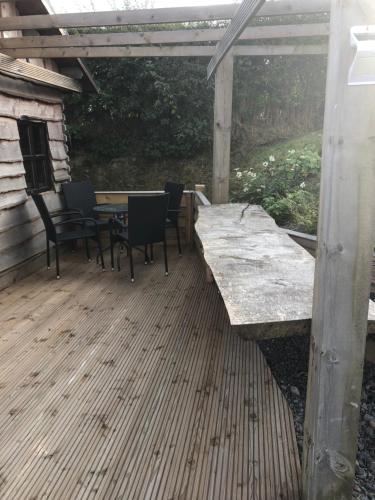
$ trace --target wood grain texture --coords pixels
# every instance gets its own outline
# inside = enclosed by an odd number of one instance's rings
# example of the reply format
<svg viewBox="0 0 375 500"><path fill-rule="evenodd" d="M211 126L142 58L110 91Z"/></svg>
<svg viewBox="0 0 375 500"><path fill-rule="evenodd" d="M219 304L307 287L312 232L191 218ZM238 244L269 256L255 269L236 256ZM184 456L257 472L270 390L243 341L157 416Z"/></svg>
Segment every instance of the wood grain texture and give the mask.
<svg viewBox="0 0 375 500"><path fill-rule="evenodd" d="M62 279L58 282L50 271L44 270L3 291L0 307L1 327L0 357L2 369L0 374L1 474L0 494L2 499L35 498L74 499L178 499L268 500L279 498L298 500L300 496L300 469L291 412L257 345L231 334L225 310L214 286L206 283L195 253L185 253L182 258L170 256L170 276L164 277L161 254L157 248L155 265L144 266L141 254L135 259L136 283L131 285L127 271L101 273L94 263L88 264L80 254L63 258Z"/></svg>
<svg viewBox="0 0 375 500"><path fill-rule="evenodd" d="M45 250L45 236L44 227L31 197L27 195L24 187L17 191L13 191L4 193L0 193L0 273L6 272L10 269L21 265L29 259ZM48 207L52 211L62 207L61 195L53 191L42 194ZM20 180L24 183L23 176Z"/></svg>
<svg viewBox="0 0 375 500"><path fill-rule="evenodd" d="M25 179L23 173L19 174L21 175L5 178L1 178L0 176L0 194L9 192L14 191L18 191L24 189L26 189L26 184ZM1 164L0 166L0 173L1 171Z"/></svg>
<svg viewBox="0 0 375 500"><path fill-rule="evenodd" d="M0 179L7 178L17 177L25 175L25 171L23 161L18 161L20 162L12 163L0 163Z"/></svg>
<svg viewBox="0 0 375 500"><path fill-rule="evenodd" d="M14 119L3 117L0 116L0 139L4 141L7 140L18 140L19 138L18 128L17 125L17 121Z"/></svg>
<svg viewBox="0 0 375 500"><path fill-rule="evenodd" d="M15 206L22 205L25 203L28 197L25 190L21 190L23 191L15 191L7 193L0 194L0 211L3 210L15 207Z"/></svg>
<svg viewBox="0 0 375 500"><path fill-rule="evenodd" d="M0 159L1 163L18 163L23 161L23 159L18 139L10 141L8 140L2 140L0 137Z"/></svg>
<svg viewBox="0 0 375 500"><path fill-rule="evenodd" d="M320 209L311 339L310 362L304 437L304 497L308 500L336 500L351 499L356 463L358 422L360 413L364 357L366 341L370 285L370 273L375 237L375 171L374 166L375 144L371 131L375 125L375 85L353 87L348 85L348 72L353 60L353 49L350 44L350 30L353 25L367 25L375 16L375 3L359 0L332 0L331 29L327 81L322 163Z"/></svg>
<svg viewBox="0 0 375 500"><path fill-rule="evenodd" d="M230 204L205 207L198 207L199 215L196 224L196 232L202 246L204 258L212 273L224 301L233 330L250 338L264 338L309 333L312 314L312 302L315 260L311 255L289 237L260 206L241 204ZM375 317L373 309L369 316L369 329L375 332Z"/></svg>
<svg viewBox="0 0 375 500"><path fill-rule="evenodd" d="M66 169L64 168L62 169L55 169L53 172L53 178L56 184L57 183L58 184L63 182L67 182L71 180L70 171L70 169Z"/></svg>
<svg viewBox="0 0 375 500"><path fill-rule="evenodd" d="M215 77L214 117L213 165L212 182L212 199L213 203L227 203L229 199L230 158L231 148L232 112L233 88L233 68L234 64L232 51L230 51L222 61L217 70Z"/></svg>
<svg viewBox="0 0 375 500"><path fill-rule="evenodd" d="M62 94L56 89L54 89L35 84L31 82L13 78L2 74L0 74L0 93L17 98L23 98L35 101L39 101L57 104L62 102Z"/></svg>
<svg viewBox="0 0 375 500"><path fill-rule="evenodd" d="M97 47L111 46L165 44L188 43L196 43L220 40L226 29L218 29L195 29L151 31L120 33L92 34L45 36L32 36L4 39L0 43L2 49L72 47ZM315 24L261 26L247 27L238 40L250 40L309 37L325 37L329 35L329 24L325 23Z"/></svg>
<svg viewBox="0 0 375 500"><path fill-rule="evenodd" d="M16 120L22 116L27 116L31 118L49 121L62 121L63 119L62 103L48 103L33 99L35 100L14 97L1 93L0 96L0 116L5 117L9 117Z"/></svg>
<svg viewBox="0 0 375 500"><path fill-rule="evenodd" d="M24 61L9 56L0 51L0 67L1 73L12 76L16 78L21 78L27 81L32 81L40 84L76 92L82 92L82 85L76 80L64 75ZM30 54L30 58L34 57Z"/></svg>
<svg viewBox="0 0 375 500"><path fill-rule="evenodd" d="M57 192L60 188L60 183L70 179L70 173L65 146L65 137L63 131L62 103L57 104L15 97L5 94L0 94L0 273L5 273L45 250L45 240L44 229L34 203L26 192L25 173L19 139L17 119L24 115L36 119L46 121L48 130L50 150L53 158L53 177ZM43 195L49 208L53 210L61 207L61 199L58 193L52 190Z"/></svg>
<svg viewBox="0 0 375 500"><path fill-rule="evenodd" d="M0 18L13 17L17 16L18 14L17 8L15 2L13 1L1 1L0 6ZM0 40L5 39L9 37L17 37L22 36L22 32L20 31L3 31L1 32L0 33Z"/></svg>
<svg viewBox="0 0 375 500"><path fill-rule="evenodd" d="M59 122L53 122L49 121L48 123L47 121L47 126L48 136L49 140L66 142L67 138L65 134L64 125L63 121Z"/></svg>
<svg viewBox="0 0 375 500"><path fill-rule="evenodd" d="M32 48L2 49L3 52L12 57L30 57L79 58L119 58L127 57L131 58L148 57L209 57L213 55L215 51L215 47L206 45L166 45L162 46L111 46L107 47L93 46L74 47ZM233 55L238 56L255 56L300 55L321 55L327 53L327 44L287 45L276 45L249 45L235 46L233 49Z"/></svg>
<svg viewBox="0 0 375 500"><path fill-rule="evenodd" d="M67 147L64 142L61 141L49 140L49 148L52 161L53 160L61 161L65 161L68 159L67 148Z"/></svg>
<svg viewBox="0 0 375 500"><path fill-rule="evenodd" d="M0 237L3 238L2 233L8 231L14 227L27 223L39 218L39 215L34 202L31 197L26 195L25 200L25 205L21 207L17 207L6 210L0 211ZM54 192L50 191L43 194L43 197L48 207L51 211L55 211L62 207L61 197Z"/></svg>
<svg viewBox="0 0 375 500"><path fill-rule="evenodd" d="M194 21L209 21L231 19L238 9L238 3L226 5L164 8L98 12L23 16L0 19L0 30L21 30L25 29L83 27L108 26L119 26L139 24L144 25L148 24L189 22ZM307 2L303 0L278 0L276 1L268 1L259 12L259 16L272 16L329 12L330 0L316 0Z"/></svg>

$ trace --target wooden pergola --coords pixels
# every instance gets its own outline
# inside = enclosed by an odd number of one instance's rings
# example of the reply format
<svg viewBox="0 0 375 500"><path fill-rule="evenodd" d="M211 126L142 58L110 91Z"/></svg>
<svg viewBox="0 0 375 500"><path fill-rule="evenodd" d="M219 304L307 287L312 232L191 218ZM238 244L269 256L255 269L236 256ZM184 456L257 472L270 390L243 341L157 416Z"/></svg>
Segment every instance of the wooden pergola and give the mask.
<svg viewBox="0 0 375 500"><path fill-rule="evenodd" d="M35 30L55 28L68 28L162 24L226 20L233 19L228 29L203 29L74 35L70 36L34 36L0 39L0 51L12 57L167 57L214 56L209 72L215 71L215 97L213 171L213 203L228 202L229 187L233 62L235 56L261 56L327 54L327 45L319 43L296 45L295 40L301 37L318 38L330 36L323 151L323 162L317 262L316 266L308 394L307 398L303 476L305 500L351 499L354 473L364 353L367 330L368 299L370 288L370 266L375 235L375 144L373 139L375 123L375 90L373 86L348 86L348 72L355 53L350 43L351 26L375 24L375 7L372 0L313 0L248 1L239 8L234 5L70 14L25 16L0 19L0 31ZM317 13L330 14L330 24L295 24L267 25L267 18ZM263 17L262 26L244 27L253 16ZM293 44L279 42L293 38Z"/></svg>
<svg viewBox="0 0 375 500"><path fill-rule="evenodd" d="M327 44L321 43L321 39L327 38L329 33L329 23L289 24L271 25L272 17L317 14L327 14L327 22L330 5L329 0L320 0L312 2L301 0L267 1L256 14L265 19L261 26L249 26L241 33L240 42L236 44L226 56L217 69L215 79L214 134L212 198L213 203L226 203L229 197L230 153L232 113L233 77L233 61L236 56L255 56L268 57L284 55L321 55L327 53ZM62 36L35 36L3 38L0 42L0 52L16 58L77 58L162 57L212 57L215 53L215 44L225 35L225 29L213 28L186 29L155 31L134 31L126 33L111 33ZM239 6L232 4L206 7L190 7L68 14L20 16L0 19L0 31L10 31L16 33L20 30L42 30L54 28L83 28L113 26L128 26L141 25L143 29L148 25L231 20ZM309 37L310 44L296 44L297 39Z"/></svg>

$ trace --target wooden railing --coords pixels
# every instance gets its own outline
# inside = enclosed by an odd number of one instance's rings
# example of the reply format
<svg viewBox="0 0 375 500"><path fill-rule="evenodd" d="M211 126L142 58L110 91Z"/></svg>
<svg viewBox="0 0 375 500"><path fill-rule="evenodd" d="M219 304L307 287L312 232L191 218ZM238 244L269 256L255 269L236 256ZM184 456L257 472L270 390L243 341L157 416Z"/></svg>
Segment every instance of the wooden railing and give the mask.
<svg viewBox="0 0 375 500"><path fill-rule="evenodd" d="M308 250L314 257L316 252L317 246L317 238L315 235L311 235L287 229L283 229L292 239L298 243L307 250Z"/></svg>
<svg viewBox="0 0 375 500"><path fill-rule="evenodd" d="M288 233L287 234L303 247L307 250L314 256L316 255L317 243L317 238L315 235L311 235L294 231L287 229L284 230ZM375 251L374 256L372 264L372 276L371 293L371 297L375 300Z"/></svg>

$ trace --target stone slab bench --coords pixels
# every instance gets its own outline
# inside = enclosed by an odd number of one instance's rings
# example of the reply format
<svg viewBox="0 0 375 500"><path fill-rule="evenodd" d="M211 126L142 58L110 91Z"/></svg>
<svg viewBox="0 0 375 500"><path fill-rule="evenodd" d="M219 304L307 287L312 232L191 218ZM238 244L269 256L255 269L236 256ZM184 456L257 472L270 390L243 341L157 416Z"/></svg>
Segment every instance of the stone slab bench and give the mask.
<svg viewBox="0 0 375 500"><path fill-rule="evenodd" d="M311 325L312 305L315 259L283 230L277 226L274 220L259 205L233 204L199 206L198 219L195 226L197 239L200 244L204 259L217 285L225 304L233 331L252 339L268 338L309 333ZM370 300L369 323L369 333L375 333L375 303Z"/></svg>

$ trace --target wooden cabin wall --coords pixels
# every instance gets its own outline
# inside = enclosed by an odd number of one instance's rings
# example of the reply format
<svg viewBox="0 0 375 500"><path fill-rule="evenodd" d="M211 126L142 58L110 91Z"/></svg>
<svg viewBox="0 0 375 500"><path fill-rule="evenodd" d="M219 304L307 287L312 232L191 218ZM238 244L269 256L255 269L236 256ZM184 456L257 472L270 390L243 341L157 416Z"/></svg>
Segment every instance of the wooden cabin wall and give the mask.
<svg viewBox="0 0 375 500"><path fill-rule="evenodd" d="M61 205L60 184L70 179L66 140L64 132L64 119L62 102L44 102L40 100L22 98L0 93L0 289L9 284L5 275L45 250L45 237L44 228L33 201L26 191L25 174L20 146L17 119L24 115L34 119L42 120L47 123L48 137L52 168L52 173L55 189L42 194L50 210L59 209Z"/></svg>

